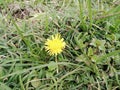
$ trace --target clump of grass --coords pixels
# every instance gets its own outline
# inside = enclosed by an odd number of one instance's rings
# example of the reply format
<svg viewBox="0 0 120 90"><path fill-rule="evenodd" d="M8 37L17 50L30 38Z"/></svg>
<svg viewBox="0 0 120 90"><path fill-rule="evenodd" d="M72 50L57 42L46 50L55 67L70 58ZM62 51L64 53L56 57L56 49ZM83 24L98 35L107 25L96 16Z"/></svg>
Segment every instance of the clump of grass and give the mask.
<svg viewBox="0 0 120 90"><path fill-rule="evenodd" d="M5 0L0 3L0 37L1 35L0 42L0 88L7 90L18 90L16 89L25 90L67 90L65 89L74 90L87 90L91 89L100 90L113 90L120 89L120 56L120 22L119 18L120 18L119 14L120 8L119 4L116 4L116 0L109 1L109 0L104 1L96 0L66 0L60 1L56 0L43 0L25 1L23 0L19 1L9 0ZM66 43L66 48L62 53L57 56L58 60L56 64L54 60L54 56L50 56L44 49L46 39L52 35L57 34L55 33L60 33L64 39ZM59 68L59 72L56 72L56 68ZM20 7L17 10L16 7Z"/></svg>

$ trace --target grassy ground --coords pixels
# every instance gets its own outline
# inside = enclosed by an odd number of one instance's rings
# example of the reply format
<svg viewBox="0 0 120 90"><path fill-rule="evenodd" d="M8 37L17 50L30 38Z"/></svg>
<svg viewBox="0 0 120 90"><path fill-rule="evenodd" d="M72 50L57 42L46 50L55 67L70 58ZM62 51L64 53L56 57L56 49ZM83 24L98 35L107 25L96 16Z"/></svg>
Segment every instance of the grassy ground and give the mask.
<svg viewBox="0 0 120 90"><path fill-rule="evenodd" d="M120 0L0 0L0 61L0 90L120 90ZM64 39L67 45L65 49L62 53L58 55L57 60L58 58L58 64L55 63L55 57L50 55L45 51L44 44L47 38L59 32ZM56 72L57 64L59 72Z"/></svg>

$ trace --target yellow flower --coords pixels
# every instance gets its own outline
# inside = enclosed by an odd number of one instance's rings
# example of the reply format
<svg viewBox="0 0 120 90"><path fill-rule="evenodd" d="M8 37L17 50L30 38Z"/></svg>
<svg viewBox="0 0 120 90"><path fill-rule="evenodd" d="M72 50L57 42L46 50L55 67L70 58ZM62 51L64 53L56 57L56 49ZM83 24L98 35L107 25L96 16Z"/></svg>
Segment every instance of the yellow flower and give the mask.
<svg viewBox="0 0 120 90"><path fill-rule="evenodd" d="M63 37L62 39L60 34L56 34L54 37L53 35L51 39L47 39L47 41L45 43L45 48L49 53L51 55L56 55L61 53L65 47L66 43L65 44Z"/></svg>

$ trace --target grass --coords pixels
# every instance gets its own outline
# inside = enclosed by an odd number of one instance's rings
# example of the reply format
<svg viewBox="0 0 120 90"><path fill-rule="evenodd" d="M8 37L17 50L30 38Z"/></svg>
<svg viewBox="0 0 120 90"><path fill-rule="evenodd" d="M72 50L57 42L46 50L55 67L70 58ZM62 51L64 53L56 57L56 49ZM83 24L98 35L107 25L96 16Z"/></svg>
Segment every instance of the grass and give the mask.
<svg viewBox="0 0 120 90"><path fill-rule="evenodd" d="M120 88L120 18L120 9L119 0L58 0L32 0L26 1L28 0L1 0L0 3L0 49L0 90L68 90L119 90ZM62 53L57 56L58 60L56 64L54 56L51 56L45 51L44 44L47 38L59 32L64 39L67 45L65 49ZM56 70L58 68L59 72L57 74Z"/></svg>

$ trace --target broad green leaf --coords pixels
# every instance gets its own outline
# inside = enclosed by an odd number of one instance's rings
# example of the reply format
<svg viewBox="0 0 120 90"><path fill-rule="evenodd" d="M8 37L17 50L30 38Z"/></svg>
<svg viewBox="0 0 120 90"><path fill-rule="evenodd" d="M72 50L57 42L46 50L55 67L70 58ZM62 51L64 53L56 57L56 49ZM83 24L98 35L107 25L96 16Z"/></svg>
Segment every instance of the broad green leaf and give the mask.
<svg viewBox="0 0 120 90"><path fill-rule="evenodd" d="M93 50L90 46L90 48L88 48L88 56L94 55L93 54Z"/></svg>
<svg viewBox="0 0 120 90"><path fill-rule="evenodd" d="M106 42L105 40L93 39L91 43L89 44L92 45L95 47L97 47L101 50L105 50L105 46L104 46Z"/></svg>
<svg viewBox="0 0 120 90"><path fill-rule="evenodd" d="M75 36L75 39L77 46L81 49L85 47L85 44L83 44L83 40L81 39L78 40Z"/></svg>
<svg viewBox="0 0 120 90"><path fill-rule="evenodd" d="M0 83L0 90L13 90L5 84L1 82Z"/></svg>
<svg viewBox="0 0 120 90"><path fill-rule="evenodd" d="M99 56L95 55L91 57L92 61L95 62L97 61L98 57Z"/></svg>
<svg viewBox="0 0 120 90"><path fill-rule="evenodd" d="M57 66L56 62L52 61L48 64L50 64L48 67L49 70L51 71L56 69L57 67Z"/></svg>
<svg viewBox="0 0 120 90"><path fill-rule="evenodd" d="M104 45L100 45L98 48L101 50L105 50L105 46Z"/></svg>
<svg viewBox="0 0 120 90"><path fill-rule="evenodd" d="M34 88L36 88L40 86L40 81L36 76L35 78L31 80L31 83Z"/></svg>
<svg viewBox="0 0 120 90"><path fill-rule="evenodd" d="M109 35L106 35L106 38L110 41L116 40L116 36L113 34Z"/></svg>
<svg viewBox="0 0 120 90"><path fill-rule="evenodd" d="M49 78L53 77L53 72L49 71L46 72L46 77Z"/></svg>
<svg viewBox="0 0 120 90"><path fill-rule="evenodd" d="M76 58L75 60L79 62L82 62L86 60L86 57L83 55L81 55L77 57Z"/></svg>
<svg viewBox="0 0 120 90"><path fill-rule="evenodd" d="M4 76L5 72L3 67L0 67L0 77Z"/></svg>

